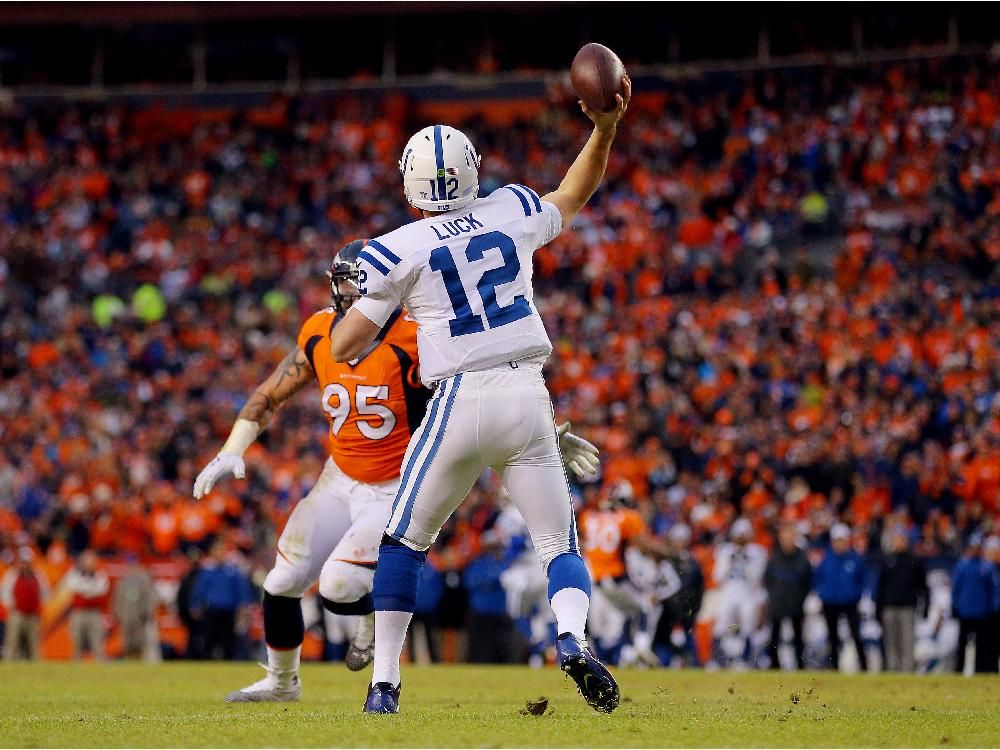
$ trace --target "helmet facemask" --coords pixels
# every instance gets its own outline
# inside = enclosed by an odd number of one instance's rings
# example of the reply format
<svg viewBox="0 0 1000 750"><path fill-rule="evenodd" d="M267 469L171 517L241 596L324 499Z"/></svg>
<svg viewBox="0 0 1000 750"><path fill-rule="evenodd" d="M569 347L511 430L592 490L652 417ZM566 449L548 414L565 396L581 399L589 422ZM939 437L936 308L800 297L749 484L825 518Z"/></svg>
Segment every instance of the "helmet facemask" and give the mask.
<svg viewBox="0 0 1000 750"><path fill-rule="evenodd" d="M339 251L327 273L331 286L331 295L334 307L339 314L346 314L355 301L362 296L361 292L360 271L357 262L358 255L368 241L364 240L354 240Z"/></svg>
<svg viewBox="0 0 1000 750"><path fill-rule="evenodd" d="M355 301L361 297L359 285L359 270L356 262L336 262L327 272L331 285L331 295L334 306L338 313L346 314Z"/></svg>

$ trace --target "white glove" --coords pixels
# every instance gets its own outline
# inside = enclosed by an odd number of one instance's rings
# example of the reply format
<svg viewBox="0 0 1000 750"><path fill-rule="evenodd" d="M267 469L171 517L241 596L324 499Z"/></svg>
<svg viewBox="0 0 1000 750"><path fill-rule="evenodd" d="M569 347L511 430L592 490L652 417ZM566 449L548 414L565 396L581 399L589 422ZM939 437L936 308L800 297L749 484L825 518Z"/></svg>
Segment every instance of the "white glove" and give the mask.
<svg viewBox="0 0 1000 750"><path fill-rule="evenodd" d="M593 444L569 431L571 423L567 422L557 427L560 449L564 463L581 479L592 478L596 476L600 467L599 456L599 450Z"/></svg>
<svg viewBox="0 0 1000 750"><path fill-rule="evenodd" d="M193 494L196 499L200 499L211 491L217 481L225 475L231 473L236 479L244 479L246 471L245 463L241 456L229 453L220 453L205 467L195 480Z"/></svg>

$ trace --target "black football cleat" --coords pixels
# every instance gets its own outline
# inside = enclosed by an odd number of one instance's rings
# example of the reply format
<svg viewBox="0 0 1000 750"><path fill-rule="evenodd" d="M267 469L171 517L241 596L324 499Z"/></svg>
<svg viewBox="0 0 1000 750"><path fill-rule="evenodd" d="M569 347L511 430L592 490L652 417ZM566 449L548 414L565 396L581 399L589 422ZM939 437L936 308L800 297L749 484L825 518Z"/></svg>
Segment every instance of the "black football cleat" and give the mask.
<svg viewBox="0 0 1000 750"><path fill-rule="evenodd" d="M556 645L560 668L573 679L586 702L597 711L610 713L619 706L620 696L618 685L610 672L579 639L570 633L564 633L557 638Z"/></svg>
<svg viewBox="0 0 1000 750"><path fill-rule="evenodd" d="M397 714L399 710L399 697L401 685L393 687L389 682L380 682L369 686L367 697L363 707L363 712L370 714Z"/></svg>

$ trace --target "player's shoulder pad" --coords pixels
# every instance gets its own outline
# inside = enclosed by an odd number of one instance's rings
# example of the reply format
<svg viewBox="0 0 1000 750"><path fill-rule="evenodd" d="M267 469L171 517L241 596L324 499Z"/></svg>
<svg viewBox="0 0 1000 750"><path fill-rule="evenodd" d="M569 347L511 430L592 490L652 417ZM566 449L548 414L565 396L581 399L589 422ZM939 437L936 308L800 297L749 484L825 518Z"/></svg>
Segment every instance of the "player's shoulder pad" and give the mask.
<svg viewBox="0 0 1000 750"><path fill-rule="evenodd" d="M338 315L335 308L331 306L320 310L312 314L305 322L302 326L299 339L313 335L317 335L328 336L333 324L337 321Z"/></svg>
<svg viewBox="0 0 1000 750"><path fill-rule="evenodd" d="M388 276L409 255L416 249L419 243L416 242L412 223L398 228L388 233L369 240L358 256L358 262L384 276Z"/></svg>
<svg viewBox="0 0 1000 750"><path fill-rule="evenodd" d="M373 239L360 251L357 260L359 266L364 264L384 276L388 276L401 261L401 257L379 240Z"/></svg>
<svg viewBox="0 0 1000 750"><path fill-rule="evenodd" d="M526 217L536 216L542 213L542 204L539 196L533 189L521 184L512 183L504 186L495 191L490 197L493 198L494 196L503 197L515 196L517 202L520 206Z"/></svg>

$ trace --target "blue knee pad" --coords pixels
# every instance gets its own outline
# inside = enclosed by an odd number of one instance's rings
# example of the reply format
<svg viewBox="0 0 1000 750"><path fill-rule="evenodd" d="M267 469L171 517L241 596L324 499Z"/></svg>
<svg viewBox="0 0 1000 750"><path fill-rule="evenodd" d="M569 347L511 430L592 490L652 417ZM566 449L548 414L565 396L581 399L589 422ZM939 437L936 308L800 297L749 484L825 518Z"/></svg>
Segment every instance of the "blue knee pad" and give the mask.
<svg viewBox="0 0 1000 750"><path fill-rule="evenodd" d="M550 562L547 570L548 584L548 596L550 600L559 591L566 588L576 588L582 590L589 597L591 593L591 580L583 560L577 553L567 552L556 557Z"/></svg>
<svg viewBox="0 0 1000 750"><path fill-rule="evenodd" d="M375 572L373 594L375 611L393 611L414 612L421 571L427 555L426 551L415 551L395 541L384 538L380 546L377 567Z"/></svg>

